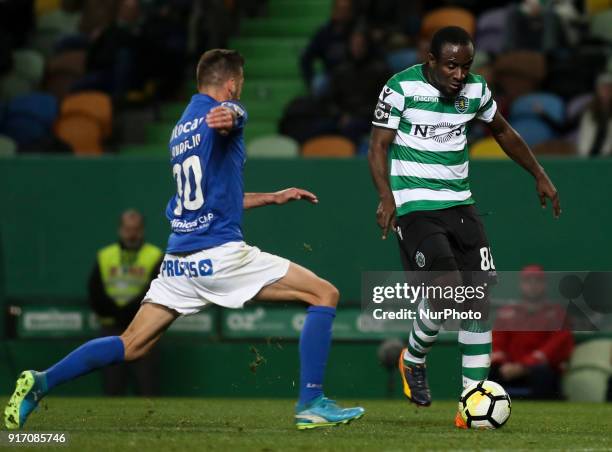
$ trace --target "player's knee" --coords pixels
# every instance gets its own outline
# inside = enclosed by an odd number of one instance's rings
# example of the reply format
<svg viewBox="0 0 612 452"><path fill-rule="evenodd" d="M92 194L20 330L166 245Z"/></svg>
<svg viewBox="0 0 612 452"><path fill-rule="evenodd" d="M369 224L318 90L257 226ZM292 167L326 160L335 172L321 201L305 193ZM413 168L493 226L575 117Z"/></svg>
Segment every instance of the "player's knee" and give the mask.
<svg viewBox="0 0 612 452"><path fill-rule="evenodd" d="M147 346L140 341L136 335L134 335L128 328L120 337L124 346L124 361L132 361L141 358L146 355L147 351Z"/></svg>
<svg viewBox="0 0 612 452"><path fill-rule="evenodd" d="M314 305L322 306L335 307L337 306L340 296L339 290L333 285L327 281L323 280L322 279L322 283L318 289L316 295Z"/></svg>

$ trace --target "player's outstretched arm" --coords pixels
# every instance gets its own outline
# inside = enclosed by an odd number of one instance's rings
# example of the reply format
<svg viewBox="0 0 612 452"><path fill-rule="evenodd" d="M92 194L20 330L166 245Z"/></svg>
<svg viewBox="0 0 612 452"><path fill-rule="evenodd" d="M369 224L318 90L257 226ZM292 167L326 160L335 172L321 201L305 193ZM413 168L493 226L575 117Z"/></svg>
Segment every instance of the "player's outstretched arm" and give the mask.
<svg viewBox="0 0 612 452"><path fill-rule="evenodd" d="M289 188L273 193L245 193L243 201L243 205L244 209L248 209L268 205L274 204L278 205L285 204L291 201L298 200L306 200L313 204L318 204L318 199L316 195L306 190L298 188Z"/></svg>
<svg viewBox="0 0 612 452"><path fill-rule="evenodd" d="M546 208L546 198L550 199L552 203L554 217L558 218L561 213L561 209L559 195L556 188L549 178L545 171L520 135L516 132L499 112L496 112L494 118L488 125L493 135L506 154L530 173L533 175L536 181L536 189L542 208Z"/></svg>
<svg viewBox="0 0 612 452"><path fill-rule="evenodd" d="M396 134L396 130L383 128L374 126L371 133L368 157L370 172L380 200L376 213L377 222L382 231L382 240L386 239L390 227L395 228L395 201L390 187L388 173L388 160L387 155L389 146L393 141Z"/></svg>

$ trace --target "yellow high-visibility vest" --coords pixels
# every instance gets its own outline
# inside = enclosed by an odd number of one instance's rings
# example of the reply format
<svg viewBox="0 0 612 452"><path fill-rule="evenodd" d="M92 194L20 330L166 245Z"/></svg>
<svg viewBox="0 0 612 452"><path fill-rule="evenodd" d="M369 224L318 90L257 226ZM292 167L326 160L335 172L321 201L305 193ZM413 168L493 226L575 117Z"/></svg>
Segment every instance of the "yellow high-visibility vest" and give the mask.
<svg viewBox="0 0 612 452"><path fill-rule="evenodd" d="M159 248L151 244L145 243L138 251L123 250L119 244L115 243L100 250L97 255L101 276L107 295L114 300L117 306L124 307L130 300L141 292L149 282L149 278L155 266L161 258L163 253Z"/></svg>

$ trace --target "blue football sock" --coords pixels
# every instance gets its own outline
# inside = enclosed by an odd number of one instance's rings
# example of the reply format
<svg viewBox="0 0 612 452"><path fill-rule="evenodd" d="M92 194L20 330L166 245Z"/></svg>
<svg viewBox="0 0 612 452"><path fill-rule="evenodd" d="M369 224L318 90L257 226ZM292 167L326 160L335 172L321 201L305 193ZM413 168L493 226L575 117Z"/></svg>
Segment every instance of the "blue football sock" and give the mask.
<svg viewBox="0 0 612 452"><path fill-rule="evenodd" d="M322 306L310 306L307 311L307 314L301 334L299 343L300 359L300 391L298 404L303 406L315 399L323 394L323 380L331 343L332 329L333 321L336 313L336 309L332 307Z"/></svg>
<svg viewBox="0 0 612 452"><path fill-rule="evenodd" d="M124 360L124 346L122 341L119 336L110 336L92 340L80 346L54 365L44 372L46 379L47 391L58 385L90 372L94 370L108 365L120 362Z"/></svg>

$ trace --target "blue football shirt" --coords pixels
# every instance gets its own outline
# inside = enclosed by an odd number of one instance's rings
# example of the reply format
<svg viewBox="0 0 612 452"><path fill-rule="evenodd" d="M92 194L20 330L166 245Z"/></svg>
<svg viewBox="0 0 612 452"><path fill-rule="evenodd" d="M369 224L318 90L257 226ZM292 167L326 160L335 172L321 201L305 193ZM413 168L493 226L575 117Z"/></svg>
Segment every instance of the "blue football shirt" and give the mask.
<svg viewBox="0 0 612 452"><path fill-rule="evenodd" d="M219 102L207 95L196 94L192 98L172 132L169 146L173 176L176 183L177 191L167 204L166 215L170 222L171 230L167 248L167 253L182 253L215 247L231 241L243 241L243 236L241 226L244 194L242 173L246 157L243 136L243 130L247 117L245 109L236 101ZM224 136L207 126L205 118L210 109L223 104L237 112L237 125L228 135Z"/></svg>

